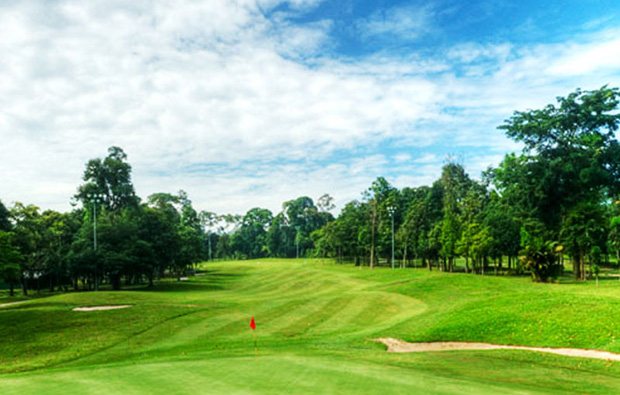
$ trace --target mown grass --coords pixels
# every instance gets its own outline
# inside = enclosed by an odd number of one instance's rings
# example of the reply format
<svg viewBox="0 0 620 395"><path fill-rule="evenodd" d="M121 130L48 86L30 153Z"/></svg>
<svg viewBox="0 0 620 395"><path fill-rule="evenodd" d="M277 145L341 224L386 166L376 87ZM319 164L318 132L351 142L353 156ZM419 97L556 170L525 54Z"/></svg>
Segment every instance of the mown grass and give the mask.
<svg viewBox="0 0 620 395"><path fill-rule="evenodd" d="M527 278L438 273L419 269L368 269L333 264L327 261L262 260L241 262L222 262L206 265L207 273L184 282L165 281L153 288L118 292L86 292L58 295L0 308L0 392L7 393L436 393L614 393L620 390L620 363L555 356L519 351L455 352L411 354L389 354L371 338L388 336L417 341L461 340L539 346L594 348L620 352L616 339L620 337L620 281L602 281L598 288L593 284L534 284ZM133 304L127 309L91 312L73 312L74 307L108 304ZM257 319L256 338L248 325L252 315Z"/></svg>

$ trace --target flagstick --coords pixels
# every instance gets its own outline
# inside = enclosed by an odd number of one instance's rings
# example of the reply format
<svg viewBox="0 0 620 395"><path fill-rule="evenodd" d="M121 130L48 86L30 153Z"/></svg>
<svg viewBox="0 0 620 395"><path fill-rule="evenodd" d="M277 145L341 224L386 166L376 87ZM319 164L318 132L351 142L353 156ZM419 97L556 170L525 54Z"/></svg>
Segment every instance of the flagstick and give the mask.
<svg viewBox="0 0 620 395"><path fill-rule="evenodd" d="M255 330L253 330L254 345L255 351L255 358L257 358L257 343Z"/></svg>
<svg viewBox="0 0 620 395"><path fill-rule="evenodd" d="M255 322L254 317L252 317L250 323L250 328L252 329L254 344L255 357L255 361L256 363L258 353L257 348L256 331L256 326Z"/></svg>

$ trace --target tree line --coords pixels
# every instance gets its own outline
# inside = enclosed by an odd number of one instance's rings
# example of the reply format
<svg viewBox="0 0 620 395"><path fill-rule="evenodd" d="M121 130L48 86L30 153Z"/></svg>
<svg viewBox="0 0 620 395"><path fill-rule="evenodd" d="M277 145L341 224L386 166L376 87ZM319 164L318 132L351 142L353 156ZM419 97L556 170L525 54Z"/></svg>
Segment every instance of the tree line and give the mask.
<svg viewBox="0 0 620 395"><path fill-rule="evenodd" d="M110 147L107 157L92 159L86 164L83 181L73 199L74 209L66 214L50 210L41 211L37 206L16 202L8 210L0 200L0 280L8 285L12 296L16 287L20 287L25 296L30 288L38 291L45 286L50 291L75 289L98 290L101 284L113 289L120 289L123 285L146 284L152 286L155 280L167 276L181 277L190 274L195 263L213 259L245 259L269 256L290 257L309 255L312 244L310 234L334 218L328 211L334 207L330 195L321 196L316 205L311 198L303 197L283 203L283 211L275 216L267 209L253 208L244 215L218 215L212 212L195 210L186 192L152 194L144 202L136 195L131 178L131 166L124 151L118 147Z"/></svg>
<svg viewBox="0 0 620 395"><path fill-rule="evenodd" d="M496 268L530 272L536 281L546 281L562 273L564 257L570 261L576 279L585 279L588 271L596 275L602 263L608 262L611 253L620 261L620 147L615 135L620 121L618 106L620 94L617 88L604 87L594 91L578 90L541 109L515 113L498 128L524 147L520 154L508 154L496 168L488 168L477 181L472 179L457 162L450 162L443 165L441 177L430 186L397 190L382 177L374 181L361 200L348 203L336 219L314 234L315 242L321 254L372 266L377 264L380 257L391 260L391 221L394 221L396 258L404 265L417 257L427 268L454 271L456 258L462 258L465 272L484 273L492 259Z"/></svg>
<svg viewBox="0 0 620 395"><path fill-rule="evenodd" d="M124 284L152 284L158 277L187 275L195 263L206 260L312 256L329 257L372 267L383 263L410 267L416 261L430 269L484 273L492 261L494 269L531 273L536 281L546 281L562 272L564 258L570 260L575 278L586 279L587 269L593 274L613 254L620 259L620 146L615 136L620 121L618 88L603 87L593 91L578 90L541 109L515 113L499 128L524 147L520 154L508 154L496 168L488 168L478 180L469 176L460 163L451 160L444 165L440 177L431 186L397 189L381 176L357 199L346 204L336 218L329 212L334 208L332 196L323 195L315 202L306 195L283 203L281 212L275 215L265 208L252 208L243 216L195 210L186 192L153 194L144 201L135 194L126 153L119 147L110 147L106 158L89 160L73 201L74 209L66 214L16 202L8 209L0 202L0 277L12 290L19 285L25 295L32 288L97 290L102 285L118 290Z"/></svg>

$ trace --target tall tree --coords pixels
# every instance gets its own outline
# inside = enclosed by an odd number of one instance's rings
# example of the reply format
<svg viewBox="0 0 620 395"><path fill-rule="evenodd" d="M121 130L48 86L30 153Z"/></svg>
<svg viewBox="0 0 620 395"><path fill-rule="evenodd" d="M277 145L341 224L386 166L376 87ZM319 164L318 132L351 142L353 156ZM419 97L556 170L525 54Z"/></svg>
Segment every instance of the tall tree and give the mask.
<svg viewBox="0 0 620 395"><path fill-rule="evenodd" d="M7 232L11 230L10 214L8 210L4 205L0 199L0 231L4 231Z"/></svg>
<svg viewBox="0 0 620 395"><path fill-rule="evenodd" d="M267 251L266 242L266 236L269 226L273 219L273 216L270 210L259 208L253 208L246 213L242 220L240 228L232 235L231 244L236 255L240 258L257 258L265 256Z"/></svg>
<svg viewBox="0 0 620 395"><path fill-rule="evenodd" d="M461 164L450 162L443 166L440 181L443 192L443 216L441 234L441 248L440 252L444 259L444 271L446 268L446 261L451 272L455 261L454 260L457 254L457 244L461 237L463 202L472 186L472 182ZM474 217L476 209L473 203L478 196L473 194L469 199L473 202L469 205Z"/></svg>
<svg viewBox="0 0 620 395"><path fill-rule="evenodd" d="M142 208L138 223L138 238L142 243L135 253L140 257L141 265L140 272L146 275L149 282L149 286L153 286L154 279L163 275L166 269L177 266L175 265L179 252L179 248L181 241L178 233L179 217L177 212L166 207L154 207L146 206Z"/></svg>
<svg viewBox="0 0 620 395"><path fill-rule="evenodd" d="M319 211L324 212L328 212L334 209L335 207L334 202L333 204L334 198L328 194L323 194L318 200L316 205Z"/></svg>
<svg viewBox="0 0 620 395"><path fill-rule="evenodd" d="M295 245L296 229L290 226L283 211L274 217L270 225L266 235L266 243L270 256L277 257L291 257L295 256Z"/></svg>
<svg viewBox="0 0 620 395"><path fill-rule="evenodd" d="M218 221L218 217L215 213L204 210L199 213L200 222L206 234L207 240L207 256L208 260L213 260L213 252L215 244L214 239L216 228Z"/></svg>
<svg viewBox="0 0 620 395"><path fill-rule="evenodd" d="M180 190L179 193L179 199L181 206L181 214L179 227L180 245L179 257L177 262L179 266L180 272L184 272L186 267L194 263L199 262L203 255L204 245L203 233L199 216L197 212L193 207L185 191Z"/></svg>
<svg viewBox="0 0 620 395"><path fill-rule="evenodd" d="M18 248L14 246L12 241L13 237L13 234L0 229L0 279L9 285L10 296L14 296L14 291L15 285L20 281L20 263L22 262L23 258Z"/></svg>
<svg viewBox="0 0 620 395"><path fill-rule="evenodd" d="M508 265L510 271L513 260L517 258L520 245L520 240L519 225L513 213L512 207L505 204L497 193L492 192L490 202L486 205L482 214L483 217L482 224L487 227L494 242L490 252L491 256L499 261L499 269L502 270L502 257L508 256Z"/></svg>
<svg viewBox="0 0 620 395"><path fill-rule="evenodd" d="M19 202L16 202L10 211L12 219L15 225L13 231L15 235L14 240L14 244L19 250L24 259L21 260L21 265L20 269L22 290L23 294L27 295L30 281L39 278L43 271L44 257L44 237L45 229L41 220L38 206L30 205L26 206Z"/></svg>
<svg viewBox="0 0 620 395"><path fill-rule="evenodd" d="M79 187L75 198L83 203L85 207L90 207L91 195L103 195L102 204L108 210L117 210L129 207L137 207L139 200L135 193L133 184L131 180L131 166L127 161L127 156L121 148L113 146L108 149L108 156L102 160L100 158L92 159L86 164L86 168L84 172L83 179L85 183Z"/></svg>
<svg viewBox="0 0 620 395"><path fill-rule="evenodd" d="M403 222L397 233L397 238L403 250L403 267L410 253L414 257L427 259L426 251L422 247L421 241L423 234L427 234L430 230L429 200L430 188L426 186L407 190L406 187L402 192L408 196L403 198L404 202L403 206L406 205Z"/></svg>
<svg viewBox="0 0 620 395"><path fill-rule="evenodd" d="M367 205L369 217L370 237L370 249L369 253L370 259L370 267L373 268L378 258L379 253L389 250L385 246L389 244L389 236L391 229L389 225L390 214L387 207L397 206L397 190L383 177L378 177L371 185L364 195Z"/></svg>
<svg viewBox="0 0 620 395"><path fill-rule="evenodd" d="M310 237L311 233L325 225L329 221L333 220L333 216L327 211L318 209L315 205L312 199L306 196L304 196L283 203L283 208L284 222L289 229L280 229L287 234L286 240L295 242L292 246L296 256L298 251L300 255L305 255L305 251L310 251L313 247L313 243ZM325 209L329 208L331 203L329 195L324 195L322 204Z"/></svg>
<svg viewBox="0 0 620 395"><path fill-rule="evenodd" d="M51 210L46 210L41 215L40 219L42 223L43 230L42 237L42 248L43 260L42 269L51 293L55 286L63 287L68 276L68 265L67 257L74 239L79 231L83 221L83 212L77 210L67 213L61 213Z"/></svg>
<svg viewBox="0 0 620 395"><path fill-rule="evenodd" d="M500 127L510 137L525 145L522 157L507 156L495 177L500 188L522 206L520 210L540 221L557 240L561 228L567 228L563 222L583 204L600 204L603 200L617 197L620 192L620 145L615 137L620 121L620 114L617 110L620 99L620 93L617 88L604 87L593 91L577 90L566 97L557 98L558 106L551 104L540 110L517 112ZM581 278L582 257L588 253L580 248L570 250L575 278ZM518 193L529 198L517 198Z"/></svg>

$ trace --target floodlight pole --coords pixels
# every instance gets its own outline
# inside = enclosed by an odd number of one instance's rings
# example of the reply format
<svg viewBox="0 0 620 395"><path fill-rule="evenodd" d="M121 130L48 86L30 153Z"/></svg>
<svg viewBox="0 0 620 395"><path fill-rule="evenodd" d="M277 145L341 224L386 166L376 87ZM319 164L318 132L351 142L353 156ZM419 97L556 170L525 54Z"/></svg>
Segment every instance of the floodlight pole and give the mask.
<svg viewBox="0 0 620 395"><path fill-rule="evenodd" d="M299 226L296 226L296 259L300 258L299 257Z"/></svg>
<svg viewBox="0 0 620 395"><path fill-rule="evenodd" d="M96 255L97 247L97 221L96 208L98 203L100 203L103 197L103 194L86 194L93 206L93 250ZM99 286L98 271L98 261L95 264L95 291L98 291Z"/></svg>
<svg viewBox="0 0 620 395"><path fill-rule="evenodd" d="M93 223L94 229L93 227L94 240L93 238L94 246L94 251L98 250L97 249L97 223L96 208L96 204L97 203L93 204L93 217L94 225Z"/></svg>
<svg viewBox="0 0 620 395"><path fill-rule="evenodd" d="M212 250L211 241L210 232L207 232L208 241L209 255L209 261L212 261Z"/></svg>
<svg viewBox="0 0 620 395"><path fill-rule="evenodd" d="M389 212L391 217L391 221L392 241L392 247L391 266L393 270L395 268L394 261L395 254L394 231L394 216L396 208L396 207L392 206L389 206L388 209Z"/></svg>

